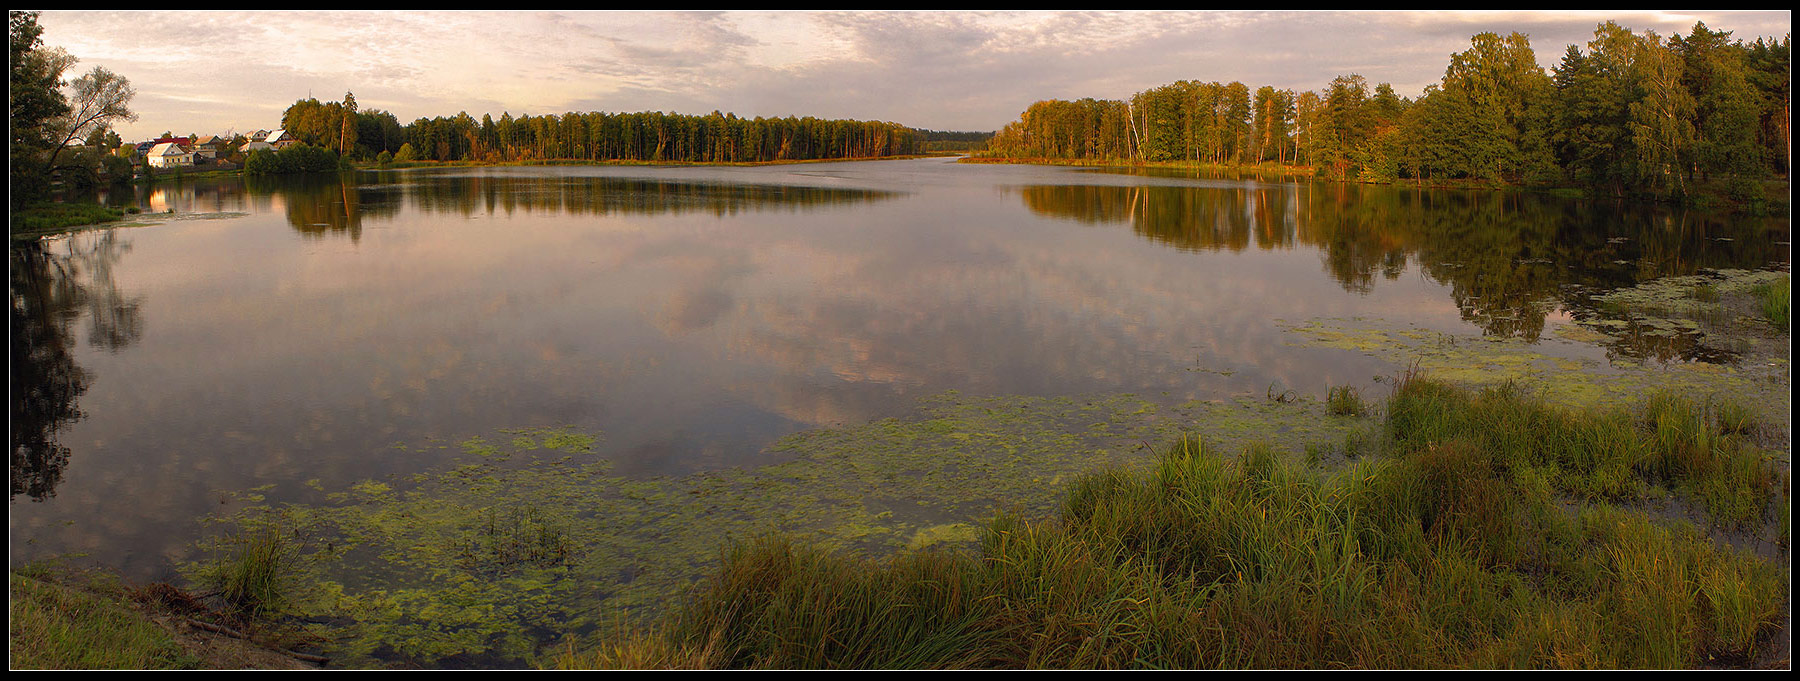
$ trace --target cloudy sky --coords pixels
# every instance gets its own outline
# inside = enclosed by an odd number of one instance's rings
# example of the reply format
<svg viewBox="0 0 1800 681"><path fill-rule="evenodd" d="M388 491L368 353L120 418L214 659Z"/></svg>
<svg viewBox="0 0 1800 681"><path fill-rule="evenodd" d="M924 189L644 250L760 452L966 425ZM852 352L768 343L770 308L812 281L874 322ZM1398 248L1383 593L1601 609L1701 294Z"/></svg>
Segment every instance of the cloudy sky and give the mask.
<svg viewBox="0 0 1800 681"><path fill-rule="evenodd" d="M1634 30L1686 34L1696 20L1745 40L1790 33L1792 12L1121 12L299 12L45 11L40 18L46 44L64 48L80 60L71 76L102 65L128 78L136 88L139 121L118 126L127 141L148 138L167 130L211 134L277 127L282 111L298 99L338 100L352 90L362 108L390 110L403 122L440 115L654 110L704 114L716 109L744 116L803 116L884 120L936 130L995 130L1035 100L1055 98L1118 98L1181 78L1318 90L1337 74L1356 73L1411 97L1440 78L1450 54L1467 48L1469 36L1483 31L1527 33L1543 65L1553 66L1568 44L1586 43L1598 23L1610 19Z"/></svg>

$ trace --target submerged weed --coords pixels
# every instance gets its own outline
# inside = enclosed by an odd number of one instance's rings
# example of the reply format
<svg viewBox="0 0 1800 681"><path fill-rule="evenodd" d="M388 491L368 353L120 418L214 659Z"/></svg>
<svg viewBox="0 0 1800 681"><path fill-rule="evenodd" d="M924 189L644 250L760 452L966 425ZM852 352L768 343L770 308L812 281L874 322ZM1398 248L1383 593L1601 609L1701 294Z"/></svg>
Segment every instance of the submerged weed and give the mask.
<svg viewBox="0 0 1800 681"><path fill-rule="evenodd" d="M473 574L486 577L502 574L518 566L557 567L570 565L577 552L577 546L561 523L533 505L506 509L489 508L478 514L474 526L467 529L462 537L454 541L453 551L459 566Z"/></svg>

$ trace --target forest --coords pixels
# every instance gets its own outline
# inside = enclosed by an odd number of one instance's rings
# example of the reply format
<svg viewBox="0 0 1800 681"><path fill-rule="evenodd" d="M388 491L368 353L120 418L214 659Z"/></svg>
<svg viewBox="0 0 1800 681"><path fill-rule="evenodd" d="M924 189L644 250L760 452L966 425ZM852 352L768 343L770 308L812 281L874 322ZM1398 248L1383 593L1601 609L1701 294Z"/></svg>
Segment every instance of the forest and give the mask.
<svg viewBox="0 0 1800 681"><path fill-rule="evenodd" d="M1610 195L1686 196L1697 182L1724 182L1732 193L1752 193L1756 179L1787 176L1790 160L1789 40L1732 41L1730 31L1714 31L1698 22L1686 36L1637 33L1610 21L1599 25L1586 46L1569 45L1560 62L1546 73L1525 34L1478 33L1467 50L1452 55L1441 80L1413 99L1400 97L1386 82L1371 87L1362 75L1340 75L1318 91L1295 92L1271 87L1184 80L1136 93L1128 100L1038 101L993 137L986 155L1003 159L1057 159L1305 166L1327 179L1373 182L1473 181L1482 183L1585 187Z"/></svg>
<svg viewBox="0 0 1800 681"><path fill-rule="evenodd" d="M623 113L579 112L533 116L504 113L497 119L486 113L478 120L465 112L449 117L420 118L404 126L390 113L378 110L359 111L352 93L347 93L343 102L298 101L283 112L282 127L302 143L331 150L353 159L382 160L382 153L399 162L419 160L448 161L511 162L544 160L733 163L896 156L919 153L922 147L917 131L889 122L795 118L744 118L716 111L704 116L656 112Z"/></svg>

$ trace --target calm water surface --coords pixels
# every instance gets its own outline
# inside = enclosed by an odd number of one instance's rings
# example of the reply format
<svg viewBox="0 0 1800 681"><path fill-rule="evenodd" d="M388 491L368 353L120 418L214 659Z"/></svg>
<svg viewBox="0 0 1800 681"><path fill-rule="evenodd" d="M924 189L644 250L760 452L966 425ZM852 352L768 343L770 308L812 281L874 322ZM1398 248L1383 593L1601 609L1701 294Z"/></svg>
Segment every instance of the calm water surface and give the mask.
<svg viewBox="0 0 1800 681"><path fill-rule="evenodd" d="M119 199L161 214L144 226L84 232L11 252L13 376L12 560L76 552L142 577L164 577L200 533L195 519L220 505L221 492L260 488L273 500L304 500L362 479L405 476L445 461L460 440L506 428L567 426L601 435L599 447L627 472L646 476L769 462L768 443L795 431L907 415L918 398L939 393L1058 395L1123 392L1176 400L1366 384L1397 366L1294 344L1280 323L1361 316L1455 333L1522 338L1569 357L1648 353L1653 361L1731 360L1729 350L1693 345L1645 349L1573 344L1550 332L1584 314L1589 295L1659 276L1720 268L1788 268L1788 220L1727 218L1667 208L1494 192L1458 192L978 165L936 159L742 168L541 167L398 171L300 179L187 181ZM442 442L441 456L395 448Z"/></svg>

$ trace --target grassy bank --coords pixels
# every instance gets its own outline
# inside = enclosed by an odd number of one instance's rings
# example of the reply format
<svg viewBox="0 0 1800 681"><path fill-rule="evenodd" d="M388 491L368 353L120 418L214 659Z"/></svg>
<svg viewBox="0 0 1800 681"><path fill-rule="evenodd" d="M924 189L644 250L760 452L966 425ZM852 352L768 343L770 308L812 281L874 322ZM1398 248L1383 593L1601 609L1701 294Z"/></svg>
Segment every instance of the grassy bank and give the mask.
<svg viewBox="0 0 1800 681"><path fill-rule="evenodd" d="M29 564L12 569L9 576L9 664L12 669L304 669L315 667L290 653L249 639L265 639L267 633L239 618L207 608L194 596L165 584L131 585L106 572L46 564Z"/></svg>
<svg viewBox="0 0 1800 681"><path fill-rule="evenodd" d="M60 583L39 572L27 570L10 573L9 641L10 665L12 669L181 669L198 667L199 661L186 654L166 631L128 604L122 589L116 585L82 588Z"/></svg>
<svg viewBox="0 0 1800 681"><path fill-rule="evenodd" d="M42 203L28 206L10 215L10 230L13 239L33 239L69 231L83 227L118 221L124 217L124 211L89 203Z"/></svg>
<svg viewBox="0 0 1800 681"><path fill-rule="evenodd" d="M554 663L562 667L1055 668L1088 667L1455 667L1612 668L1786 665L1785 648L1777 648L1788 596L1788 575L1782 562L1729 547L1729 528L1786 517L1788 472L1747 442L1743 410L1659 394L1635 413L1567 411L1508 387L1475 391L1416 377L1403 381L1386 407L1380 454L1327 470L1262 445L1223 453L1192 437L1173 444L1151 471L1091 473L1072 484L1054 518L1002 516L988 523L974 552L909 551L881 561L845 555L776 537L734 546L719 570L658 626L567 649ZM1658 499L1696 505L1713 530L1646 510Z"/></svg>

